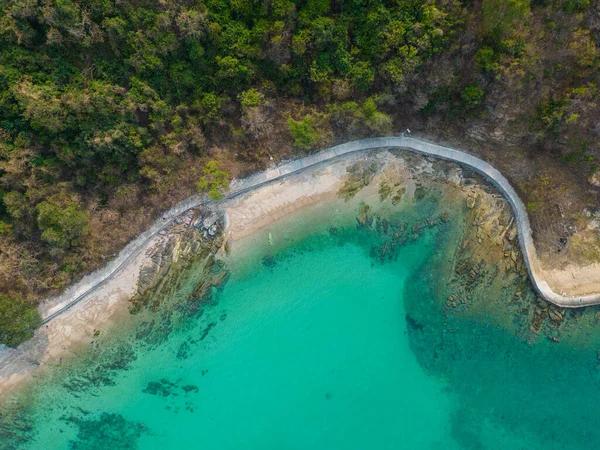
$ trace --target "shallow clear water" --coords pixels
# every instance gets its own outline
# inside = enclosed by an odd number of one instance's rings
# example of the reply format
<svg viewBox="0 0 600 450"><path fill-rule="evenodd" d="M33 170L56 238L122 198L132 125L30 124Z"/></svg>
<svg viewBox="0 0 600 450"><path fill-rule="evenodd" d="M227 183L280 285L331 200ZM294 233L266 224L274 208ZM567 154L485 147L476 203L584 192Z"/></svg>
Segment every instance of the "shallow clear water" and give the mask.
<svg viewBox="0 0 600 450"><path fill-rule="evenodd" d="M233 256L230 262L231 278L209 305L162 336L146 340L153 344L135 348L135 335L122 346L120 362L93 374L75 366L45 381L29 393L15 432L31 439L18 444L5 442L5 448L52 449L72 448L209 449L314 449L403 448L418 449L595 448L600 441L600 420L596 418L600 397L600 377L596 355L598 340L591 311L575 318L580 328L566 328L563 342L556 344L542 339L529 344L519 334L519 322L501 325L512 312L501 307L501 293L490 292L486 303L496 305L484 314L447 314L436 291L436 281L445 276L439 264L455 246L460 228L459 210L453 223L423 232L419 239L402 246L395 259L382 261L370 249L382 239L375 231L357 228L354 221L336 221L333 212L318 211L303 221L293 217L267 230ZM411 213L424 216L439 206L425 202ZM303 233L288 231L299 224Z"/></svg>

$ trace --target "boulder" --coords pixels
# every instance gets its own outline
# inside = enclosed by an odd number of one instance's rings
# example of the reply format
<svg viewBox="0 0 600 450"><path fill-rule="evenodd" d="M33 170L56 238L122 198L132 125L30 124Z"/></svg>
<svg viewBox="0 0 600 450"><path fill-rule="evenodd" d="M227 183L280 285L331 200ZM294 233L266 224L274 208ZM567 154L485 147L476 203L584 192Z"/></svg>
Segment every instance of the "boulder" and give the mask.
<svg viewBox="0 0 600 450"><path fill-rule="evenodd" d="M218 215L217 214L213 214L208 217L204 219L203 223L203 227L208 230L209 229L214 225L215 225L218 219Z"/></svg>

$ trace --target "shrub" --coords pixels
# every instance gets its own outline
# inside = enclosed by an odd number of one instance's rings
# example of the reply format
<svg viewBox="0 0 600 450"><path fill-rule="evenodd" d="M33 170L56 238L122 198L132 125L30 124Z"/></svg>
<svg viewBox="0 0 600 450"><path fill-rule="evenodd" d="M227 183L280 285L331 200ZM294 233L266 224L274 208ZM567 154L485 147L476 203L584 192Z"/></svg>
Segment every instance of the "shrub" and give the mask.
<svg viewBox="0 0 600 450"><path fill-rule="evenodd" d="M203 96L201 104L204 122L207 123L216 122L220 118L221 100L216 94L212 93L208 93Z"/></svg>
<svg viewBox="0 0 600 450"><path fill-rule="evenodd" d="M475 55L475 58L477 65L482 72L487 73L495 73L498 71L499 67L496 56L493 49L486 46L479 49Z"/></svg>
<svg viewBox="0 0 600 450"><path fill-rule="evenodd" d="M363 113L365 117L365 121L368 128L373 132L377 134L386 134L392 129L392 118L383 112L378 111L376 102L374 98L371 97L365 101L363 105Z"/></svg>
<svg viewBox="0 0 600 450"><path fill-rule="evenodd" d="M197 187L200 192L207 192L210 198L214 200L218 200L222 198L223 194L222 192L228 189L229 181L229 174L225 171L220 169L220 167L217 161L211 160L207 164L203 171L204 176L197 182Z"/></svg>
<svg viewBox="0 0 600 450"><path fill-rule="evenodd" d="M265 95L253 88L250 89L245 91L240 94L238 98L240 99L241 103L242 109L246 109L259 106L265 104Z"/></svg>
<svg viewBox="0 0 600 450"><path fill-rule="evenodd" d="M0 343L4 344L9 347L15 347L21 343L32 337L35 330L41 323L41 319L35 305L26 301L21 297L17 295L10 296L6 294L0 294Z"/></svg>
<svg viewBox="0 0 600 450"><path fill-rule="evenodd" d="M553 133L557 132L560 125L564 117L567 104L566 100L551 98L546 102L539 103L536 109L536 114L532 121L537 124L538 124L543 131L548 131Z"/></svg>
<svg viewBox="0 0 600 450"><path fill-rule="evenodd" d="M44 241L53 246L64 248L70 248L80 245L84 237L89 233L88 224L88 212L83 210L72 204L62 207L49 202L45 201L38 204L36 208L38 215L38 227L42 232L41 236Z"/></svg>
<svg viewBox="0 0 600 450"><path fill-rule="evenodd" d="M530 4L529 0L484 0L483 5L483 21L484 31L490 39L497 43L501 40L504 35L511 29L516 27L525 20L530 11Z"/></svg>
<svg viewBox="0 0 600 450"><path fill-rule="evenodd" d="M468 85L463 90L461 96L464 105L467 110L471 110L477 107L481 104L484 95L484 91L480 88L476 86Z"/></svg>
<svg viewBox="0 0 600 450"><path fill-rule="evenodd" d="M298 121L291 118L288 121L288 126L296 147L303 150L309 149L315 146L320 140L320 135L314 124L313 118L307 115L302 120Z"/></svg>

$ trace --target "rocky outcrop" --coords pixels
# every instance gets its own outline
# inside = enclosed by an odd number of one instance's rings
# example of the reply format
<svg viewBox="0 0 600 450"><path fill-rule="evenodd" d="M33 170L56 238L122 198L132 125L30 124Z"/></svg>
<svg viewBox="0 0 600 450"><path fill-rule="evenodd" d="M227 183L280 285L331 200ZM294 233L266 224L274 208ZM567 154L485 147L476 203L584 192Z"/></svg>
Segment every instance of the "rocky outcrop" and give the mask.
<svg viewBox="0 0 600 450"><path fill-rule="evenodd" d="M504 267L503 277L523 277L526 273L519 251L519 245L512 215L506 201L502 198L489 193L479 184L467 184L462 186L466 210L466 223L468 227L464 230L462 240L454 256L451 274L447 283L446 308L465 311L471 307L471 299L483 300L492 285L500 281L499 274Z"/></svg>
<svg viewBox="0 0 600 450"><path fill-rule="evenodd" d="M343 185L338 192L338 196L347 201L353 198L360 190L369 185L377 173L379 168L377 163L373 161L360 161L348 167L347 170L348 176Z"/></svg>
<svg viewBox="0 0 600 450"><path fill-rule="evenodd" d="M215 255L223 244L223 214L205 206L190 210L183 216L177 218L154 245L147 250L149 261L140 270L137 292L130 300L130 310L134 313L141 311L144 307L149 306L155 310L159 307L162 299L167 297L166 293L177 286L185 271L193 266L195 270L203 266L202 277L196 288L190 295L190 299L206 299L212 286L220 287L225 283L228 274L223 264L216 259Z"/></svg>

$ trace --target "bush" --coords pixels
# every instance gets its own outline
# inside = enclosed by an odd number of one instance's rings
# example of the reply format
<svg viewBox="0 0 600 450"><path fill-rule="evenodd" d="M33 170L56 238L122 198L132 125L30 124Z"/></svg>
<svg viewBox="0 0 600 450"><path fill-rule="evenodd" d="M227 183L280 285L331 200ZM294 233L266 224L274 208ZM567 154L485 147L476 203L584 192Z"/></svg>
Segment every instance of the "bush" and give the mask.
<svg viewBox="0 0 600 450"><path fill-rule="evenodd" d="M245 110L252 107L256 107L265 104L265 95L253 88L250 89L245 91L240 94L238 98L240 99L242 108Z"/></svg>
<svg viewBox="0 0 600 450"><path fill-rule="evenodd" d="M493 49L489 47L481 47L475 55L475 59L478 66L481 71L485 73L495 73L498 71L499 67L498 61Z"/></svg>
<svg viewBox="0 0 600 450"><path fill-rule="evenodd" d="M291 118L288 121L288 126L296 147L303 150L309 149L315 146L320 140L320 135L314 124L313 119L309 116L305 116L301 121L297 121Z"/></svg>
<svg viewBox="0 0 600 450"><path fill-rule="evenodd" d="M222 198L223 194L222 192L228 189L229 181L229 174L225 171L220 169L220 167L217 161L212 160L208 162L203 171L204 175L197 183L197 187L200 192L207 192L210 198L214 200L218 200Z"/></svg>
<svg viewBox="0 0 600 450"><path fill-rule="evenodd" d="M0 343L10 347L16 347L21 343L32 337L35 330L41 323L41 319L35 306L28 302L18 295L10 296L6 294L0 294Z"/></svg>
<svg viewBox="0 0 600 450"><path fill-rule="evenodd" d="M471 110L476 108L481 104L484 95L484 91L480 88L476 86L468 85L463 90L461 96L464 105L467 110Z"/></svg>
<svg viewBox="0 0 600 450"><path fill-rule="evenodd" d="M538 209L538 203L534 202L529 202L526 204L526 208L527 212L533 213L534 212Z"/></svg>
<svg viewBox="0 0 600 450"><path fill-rule="evenodd" d="M484 31L489 38L495 43L499 43L504 35L524 21L530 11L530 4L529 0L484 0L483 5L483 21Z"/></svg>
<svg viewBox="0 0 600 450"><path fill-rule="evenodd" d="M383 112L378 111L375 99L371 97L364 102L363 107L363 113L365 117L365 122L370 131L377 134L386 134L392 129L392 118Z"/></svg>
<svg viewBox="0 0 600 450"><path fill-rule="evenodd" d="M209 123L216 122L220 117L220 112L222 100L214 93L209 93L204 95L201 104L204 122Z"/></svg>
<svg viewBox="0 0 600 450"><path fill-rule="evenodd" d="M542 131L548 131L552 133L556 133L564 117L567 104L566 100L551 98L546 102L542 102L538 104L536 114L532 121L539 126Z"/></svg>
<svg viewBox="0 0 600 450"><path fill-rule="evenodd" d="M361 105L356 102L352 101L341 104L335 104L330 107L331 118L339 127L344 129L351 134L366 129L375 134L386 134L390 132L392 128L392 120L390 116L378 110L377 101L377 97L371 97L366 100Z"/></svg>
<svg viewBox="0 0 600 450"><path fill-rule="evenodd" d="M566 0L562 2L562 10L566 12L571 13L584 12L589 8L590 4L590 0Z"/></svg>
<svg viewBox="0 0 600 450"><path fill-rule="evenodd" d="M38 226L42 233L42 239L52 246L64 248L70 248L80 245L83 239L89 232L88 225L88 212L83 210L72 204L62 207L46 201L38 204L36 208L38 215Z"/></svg>

